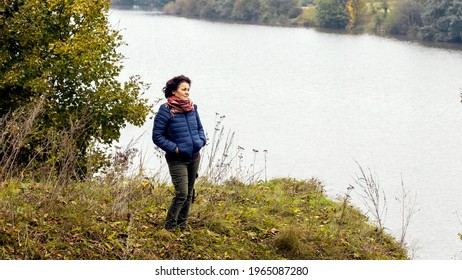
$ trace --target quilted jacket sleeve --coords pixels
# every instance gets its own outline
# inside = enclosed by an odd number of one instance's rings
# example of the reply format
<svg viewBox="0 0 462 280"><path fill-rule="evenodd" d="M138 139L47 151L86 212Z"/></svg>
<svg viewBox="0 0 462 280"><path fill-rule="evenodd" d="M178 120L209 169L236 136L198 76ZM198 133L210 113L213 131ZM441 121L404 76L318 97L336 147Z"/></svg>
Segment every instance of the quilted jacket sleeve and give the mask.
<svg viewBox="0 0 462 280"><path fill-rule="evenodd" d="M170 116L169 110L163 105L161 105L154 119L154 123L152 135L153 142L160 148L165 151L169 153L174 153L176 148L177 148L177 144L170 140L167 136L167 127Z"/></svg>
<svg viewBox="0 0 462 280"><path fill-rule="evenodd" d="M204 130L201 122L197 108L197 105L195 105L196 114L198 127L199 136L200 138L203 142L203 146L205 146L206 142L206 138Z"/></svg>

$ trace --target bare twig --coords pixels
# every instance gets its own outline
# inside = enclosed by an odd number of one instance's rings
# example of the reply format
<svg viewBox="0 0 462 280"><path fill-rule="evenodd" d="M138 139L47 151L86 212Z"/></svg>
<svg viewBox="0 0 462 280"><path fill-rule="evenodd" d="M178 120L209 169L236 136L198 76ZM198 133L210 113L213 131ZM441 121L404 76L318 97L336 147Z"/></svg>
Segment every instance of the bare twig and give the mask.
<svg viewBox="0 0 462 280"><path fill-rule="evenodd" d="M401 195L394 198L401 204L401 233L399 243L402 245L404 245L407 232L413 216L418 211L416 208L417 193L412 198L410 191L410 189L405 187L404 182L401 175Z"/></svg>
<svg viewBox="0 0 462 280"><path fill-rule="evenodd" d="M339 226L337 232L337 238L339 237L340 233L342 227L346 209L351 196L350 195L351 191L355 188L351 185L347 188L347 191L343 200L342 206L342 210L341 215L339 219Z"/></svg>
<svg viewBox="0 0 462 280"><path fill-rule="evenodd" d="M371 214L375 220L380 230L384 229L384 223L387 211L387 203L386 196L384 191L381 187L377 175L372 173L372 172L369 168L366 174L366 172L357 161L355 161L361 173L354 178L356 188L362 192L359 195L361 200L364 205Z"/></svg>
<svg viewBox="0 0 462 280"><path fill-rule="evenodd" d="M256 155L259 151L255 149L251 150L254 152L253 163L249 168L245 168L242 166L244 154L244 148L238 145L236 149L234 144L235 140L235 132L228 130L225 136L225 132L223 122L225 116L218 113L216 115L214 131L211 142L204 147L204 152L207 156L204 157L205 165L204 177L211 182L217 184L222 183L228 180L237 179L243 182L255 182L260 176L263 171L256 170ZM266 165L266 151L265 149L265 167Z"/></svg>
<svg viewBox="0 0 462 280"><path fill-rule="evenodd" d="M0 160L1 164L0 173L0 180L3 180L12 176L17 159L17 158L27 139L33 132L38 115L42 112L43 108L44 100L40 99L31 109L27 110L29 108L20 108L0 119Z"/></svg>

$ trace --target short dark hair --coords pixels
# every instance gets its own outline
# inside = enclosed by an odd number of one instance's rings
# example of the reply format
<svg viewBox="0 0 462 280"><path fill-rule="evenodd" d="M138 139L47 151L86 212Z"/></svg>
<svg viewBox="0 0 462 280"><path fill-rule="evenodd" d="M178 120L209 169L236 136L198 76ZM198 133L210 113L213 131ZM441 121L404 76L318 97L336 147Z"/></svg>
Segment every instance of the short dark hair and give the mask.
<svg viewBox="0 0 462 280"><path fill-rule="evenodd" d="M187 77L183 75L178 76L174 77L168 81L163 89L163 91L165 95L166 98L173 96L173 91L176 91L181 83L185 82L191 85L191 80Z"/></svg>

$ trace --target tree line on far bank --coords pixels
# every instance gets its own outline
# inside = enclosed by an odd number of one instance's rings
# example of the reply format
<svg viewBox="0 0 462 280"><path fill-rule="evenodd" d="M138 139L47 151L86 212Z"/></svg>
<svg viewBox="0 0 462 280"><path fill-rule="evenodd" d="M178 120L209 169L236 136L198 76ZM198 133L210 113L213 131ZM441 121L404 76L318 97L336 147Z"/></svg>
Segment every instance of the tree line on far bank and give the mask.
<svg viewBox="0 0 462 280"><path fill-rule="evenodd" d="M161 9L168 14L207 19L237 21L261 24L290 26L290 25L328 28L345 30L353 32L370 32L378 34L404 35L410 38L428 41L462 43L462 0L456 0L178 0L174 1L164 0L113 0L112 4L136 5L149 6Z"/></svg>

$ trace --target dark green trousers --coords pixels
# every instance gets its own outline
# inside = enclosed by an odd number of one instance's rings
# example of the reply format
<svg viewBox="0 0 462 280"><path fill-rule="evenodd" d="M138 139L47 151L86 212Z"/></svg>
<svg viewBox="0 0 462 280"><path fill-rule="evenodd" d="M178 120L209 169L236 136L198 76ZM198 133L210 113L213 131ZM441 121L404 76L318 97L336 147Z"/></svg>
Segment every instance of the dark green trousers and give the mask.
<svg viewBox="0 0 462 280"><path fill-rule="evenodd" d="M175 194L168 211L165 223L165 229L172 229L176 227L185 228L186 226L188 216L193 193L194 185L200 162L200 156L193 160L181 159L167 159L168 166L172 181L175 190Z"/></svg>

